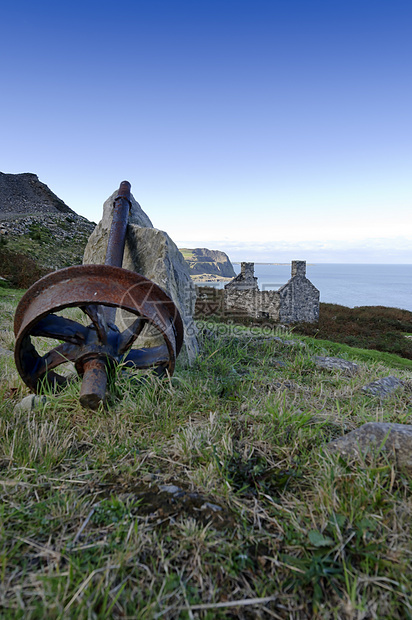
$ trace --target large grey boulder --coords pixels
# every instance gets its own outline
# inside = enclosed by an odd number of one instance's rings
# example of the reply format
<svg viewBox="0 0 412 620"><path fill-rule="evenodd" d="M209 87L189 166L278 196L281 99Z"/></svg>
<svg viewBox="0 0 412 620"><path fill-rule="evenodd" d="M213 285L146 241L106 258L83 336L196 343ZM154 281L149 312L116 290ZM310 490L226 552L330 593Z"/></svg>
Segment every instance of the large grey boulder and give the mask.
<svg viewBox="0 0 412 620"><path fill-rule="evenodd" d="M178 309L184 325L184 342L189 361L193 360L198 351L197 332L193 317L196 296L195 287L190 277L187 265L182 255L175 244L166 232L154 228L150 220L135 199L131 195L131 208L127 230L124 257L122 267L140 274L151 280L161 287L173 301ZM108 238L113 216L114 200L118 193L116 190L105 202L103 206L103 217L89 238L84 254L83 264L103 264L105 260ZM140 346L155 346L160 344L159 338L153 330L146 329L138 341Z"/></svg>
<svg viewBox="0 0 412 620"><path fill-rule="evenodd" d="M400 468L412 475L412 425L407 425L392 423L366 423L361 427L329 443L326 448L330 451L338 453L344 458L351 460L358 460L367 454L371 455L377 452L383 452L388 456L389 460L393 462Z"/></svg>

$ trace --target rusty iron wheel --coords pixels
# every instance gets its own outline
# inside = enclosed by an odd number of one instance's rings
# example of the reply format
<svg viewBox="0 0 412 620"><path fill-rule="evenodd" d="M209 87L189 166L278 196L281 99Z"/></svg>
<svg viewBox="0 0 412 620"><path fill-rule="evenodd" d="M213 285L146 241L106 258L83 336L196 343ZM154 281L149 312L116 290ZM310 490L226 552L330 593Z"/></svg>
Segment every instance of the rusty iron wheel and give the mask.
<svg viewBox="0 0 412 620"><path fill-rule="evenodd" d="M15 360L17 368L26 385L34 392L38 392L44 383L49 389L55 390L67 383L68 378L55 372L56 368L68 362L73 363L79 376L83 377L80 400L83 406L96 409L105 398L108 367L121 363L133 369L144 369L153 368L157 374L173 374L176 359L183 342L183 327L180 315L174 304L161 288L143 276L121 268L105 265L83 265L71 267L54 272L40 279L25 293L16 310L14 328L16 337ZM151 326L157 335L162 337L162 344L151 348L132 348L146 326ZM39 353L32 340L38 337L57 340L60 344L44 354ZM77 306L87 318L88 326L57 313ZM124 330L120 329L115 323L116 308L134 318Z"/></svg>

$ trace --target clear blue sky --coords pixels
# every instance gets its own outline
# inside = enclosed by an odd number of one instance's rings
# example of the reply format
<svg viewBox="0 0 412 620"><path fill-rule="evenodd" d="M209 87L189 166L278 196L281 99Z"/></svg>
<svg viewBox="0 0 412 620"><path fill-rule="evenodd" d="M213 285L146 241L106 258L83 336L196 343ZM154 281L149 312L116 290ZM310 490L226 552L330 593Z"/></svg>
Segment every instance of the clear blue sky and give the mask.
<svg viewBox="0 0 412 620"><path fill-rule="evenodd" d="M75 211L98 222L103 202L125 178L132 183L132 192L156 227L167 231L179 246L227 250L232 260L285 261L302 258L314 262L412 262L412 0L290 0L80 1L64 2L4 0L1 12L1 172L34 172Z"/></svg>

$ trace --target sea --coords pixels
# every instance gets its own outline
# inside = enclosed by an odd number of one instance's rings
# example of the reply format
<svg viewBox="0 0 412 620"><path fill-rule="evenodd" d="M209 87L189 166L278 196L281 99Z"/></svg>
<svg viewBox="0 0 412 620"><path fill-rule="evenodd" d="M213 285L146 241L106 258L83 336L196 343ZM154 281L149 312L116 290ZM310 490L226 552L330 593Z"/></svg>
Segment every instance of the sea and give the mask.
<svg viewBox="0 0 412 620"><path fill-rule="evenodd" d="M412 311L412 265L404 264L312 264L308 263L306 276L319 289L321 302L338 304L350 307L379 305L404 309ZM276 290L291 278L291 264L255 264L255 275L258 279L259 289L264 290ZM201 283L202 287L208 285L222 288L225 283ZM236 273L240 273L240 264L233 264Z"/></svg>

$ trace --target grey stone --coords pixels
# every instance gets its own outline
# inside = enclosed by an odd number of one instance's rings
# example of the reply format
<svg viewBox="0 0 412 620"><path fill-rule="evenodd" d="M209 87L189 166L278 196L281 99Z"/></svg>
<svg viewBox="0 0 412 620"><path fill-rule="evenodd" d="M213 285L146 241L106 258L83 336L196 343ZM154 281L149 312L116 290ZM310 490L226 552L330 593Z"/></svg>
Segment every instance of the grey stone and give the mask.
<svg viewBox="0 0 412 620"><path fill-rule="evenodd" d="M253 288L247 289L239 289L235 287L225 289L224 294L224 309L230 316L249 317L261 319L271 319L275 321L279 319L279 307L280 305L278 291L262 291Z"/></svg>
<svg viewBox="0 0 412 620"><path fill-rule="evenodd" d="M394 376L389 376L382 378L368 384L361 389L363 393L369 394L383 398L388 396L398 389L404 385L403 381Z"/></svg>
<svg viewBox="0 0 412 620"><path fill-rule="evenodd" d="M338 453L344 458L352 460L358 460L367 454L373 454L376 452L382 452L394 463L400 468L412 475L412 425L406 425L391 423L367 423L361 427L329 443L326 447L329 451Z"/></svg>
<svg viewBox="0 0 412 620"><path fill-rule="evenodd" d="M286 363L282 361L277 359L273 359L272 362L275 367L280 368L284 368L288 365Z"/></svg>
<svg viewBox="0 0 412 620"><path fill-rule="evenodd" d="M183 492L181 491L183 490L179 487L175 485L159 485L159 489L162 493L163 492L169 493L174 495L175 494Z"/></svg>
<svg viewBox="0 0 412 620"><path fill-rule="evenodd" d="M189 361L193 361L198 351L197 330L193 317L196 296L195 287L191 280L186 262L176 245L166 233L153 227L150 220L135 199L131 195L131 210L127 229L123 268L139 273L159 285L172 299L180 313L184 327L184 341ZM113 213L114 200L117 194L117 190L105 202L103 208L103 217L90 237L84 253L83 264L99 264L104 263ZM163 341L154 328L145 328L138 341L139 346L156 346Z"/></svg>
<svg viewBox="0 0 412 620"><path fill-rule="evenodd" d="M357 373L359 371L359 367L356 363L340 358L330 357L316 356L312 359L314 359L315 364L320 368L343 371L344 373L352 375Z"/></svg>
<svg viewBox="0 0 412 620"><path fill-rule="evenodd" d="M140 205L131 194L131 207L129 215L129 224L135 224L140 226L153 228L153 224L147 214L142 209ZM103 203L103 212L102 219L98 225L106 229L109 231L111 227L113 216L113 211L114 201L118 193L118 189Z"/></svg>
<svg viewBox="0 0 412 620"><path fill-rule="evenodd" d="M217 512L222 511L222 508L219 506L215 504L209 502L205 502L200 508L200 510L204 510L208 509L214 511L212 512Z"/></svg>
<svg viewBox="0 0 412 620"><path fill-rule="evenodd" d="M83 264L103 264L105 261L108 237L112 223L113 215L114 200L118 193L116 190L103 204L103 213L102 218L90 236L84 252ZM143 227L147 227L154 228L148 216L143 211L132 195L131 197L131 207L129 216L129 220L128 234L130 225L134 224ZM125 254L130 243L127 234L126 243ZM131 268L124 265L123 263L123 268Z"/></svg>
<svg viewBox="0 0 412 620"><path fill-rule="evenodd" d="M47 402L47 396L40 396L32 394L31 395L24 397L20 402L15 405L14 410L15 413L21 413L33 411L43 405Z"/></svg>
<svg viewBox="0 0 412 620"><path fill-rule="evenodd" d="M300 347L304 347L305 345L305 343L301 341L293 340L284 340L280 339L281 344L285 345L286 346L290 346L295 347L299 346Z"/></svg>

